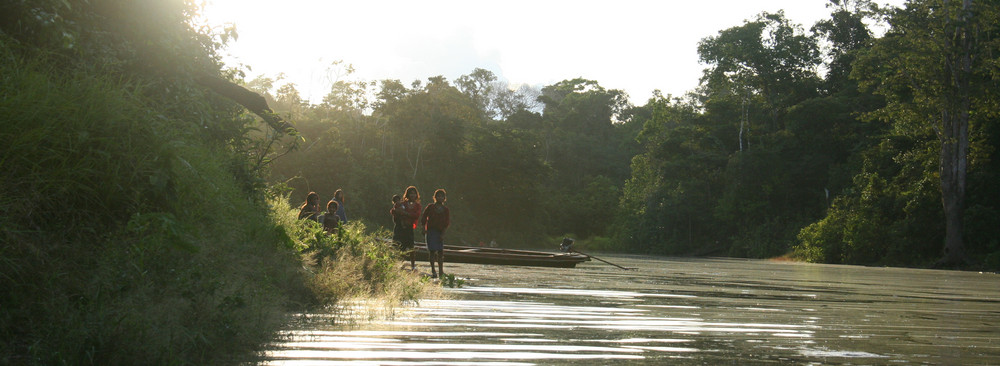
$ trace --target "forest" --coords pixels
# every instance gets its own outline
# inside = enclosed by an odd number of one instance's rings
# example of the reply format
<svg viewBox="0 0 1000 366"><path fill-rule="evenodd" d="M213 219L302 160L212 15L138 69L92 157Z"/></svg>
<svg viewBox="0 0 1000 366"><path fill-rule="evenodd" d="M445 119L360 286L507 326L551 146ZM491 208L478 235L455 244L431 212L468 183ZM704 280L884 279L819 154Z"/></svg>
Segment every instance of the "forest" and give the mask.
<svg viewBox="0 0 1000 366"><path fill-rule="evenodd" d="M562 237L576 238L581 250L676 256L719 256L785 259L824 263L995 270L1000 268L1000 161L997 157L1000 140L1000 3L980 0L909 0L903 8L881 8L866 0L829 0L830 17L807 27L780 13L748 14L747 21L705 36L697 50L705 67L699 87L681 96L656 94L642 105L634 105L623 91L606 88L583 76L540 87L513 88L490 70L477 68L453 80L431 74L424 80L356 80L351 63L331 63L331 72L341 76L319 104L306 101L279 75L248 78L245 69L224 64L221 52L238 33L198 23L199 2L192 0L16 0L0 2L0 245L0 364L244 364L260 360L262 346L275 339L291 314L334 309L340 301L378 296L391 305L421 298L429 282L399 269L400 253L382 240L390 235L390 197L413 184L428 202L434 189L446 188L452 217L449 243L555 249ZM343 188L349 223L332 236L315 224L296 218L296 207L311 190L326 200Z"/></svg>
<svg viewBox="0 0 1000 366"><path fill-rule="evenodd" d="M277 340L296 313L315 311L333 312L338 304L357 299L380 302L390 307L420 298L435 290L417 276L398 270L399 252L380 240L383 235L358 223L347 224L336 236L324 234L318 224L299 221L282 190L266 186L266 162L261 160L271 142L256 133L265 129L285 136L296 133L264 104L263 98L238 85L239 73L223 65L219 53L227 39L236 35L230 30L214 30L196 23L197 3L190 1L113 1L0 1L0 212L0 365L218 365L259 363L267 343Z"/></svg>
<svg viewBox="0 0 1000 366"><path fill-rule="evenodd" d="M1000 171L997 160L997 5L991 2L911 1L902 9L880 8L873 2L832 0L830 16L807 29L780 12L760 14L701 40L697 51L705 68L699 87L682 96L656 94L641 106L632 105L623 91L603 88L598 81L578 77L542 87L513 89L489 70L476 69L451 81L439 75L407 83L399 80L359 81L350 78L354 66L338 62L329 67L339 77L320 104L310 104L280 75L249 80L248 87L265 95L277 112L296 124L300 140L287 140L271 165L270 184L287 184L296 202L313 190L328 198L337 188L346 191L352 217L389 227L389 197L414 184L425 194L445 187L455 216L450 240L457 244L497 243L508 247L549 247L565 236L577 238L588 249L662 255L704 255L758 258L785 257L824 263L918 266L1000 266L1000 196L991 183ZM885 30L877 37L872 27Z"/></svg>

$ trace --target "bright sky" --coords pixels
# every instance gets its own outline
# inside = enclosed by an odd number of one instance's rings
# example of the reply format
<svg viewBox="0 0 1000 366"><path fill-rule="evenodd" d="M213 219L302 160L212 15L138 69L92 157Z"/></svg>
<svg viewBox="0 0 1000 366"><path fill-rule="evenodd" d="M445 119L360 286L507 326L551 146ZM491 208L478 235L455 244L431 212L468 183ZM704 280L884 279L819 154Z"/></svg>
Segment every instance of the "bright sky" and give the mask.
<svg viewBox="0 0 1000 366"><path fill-rule="evenodd" d="M440 75L451 81L478 68L489 70L513 86L524 84L540 87L579 77L596 81L605 88L625 90L634 104L643 105L656 89L678 97L696 87L705 65L698 63L697 42L722 30L739 25L763 11L785 10L786 17L808 30L816 21L828 17L827 0L623 0L611 1L573 0L416 0L208 0L204 14L210 25L235 24L240 37L228 45L226 63L232 66L240 64L251 66L248 78L263 74L272 77L284 72L287 81L295 83L303 97L317 104L328 91L336 76L327 71L332 62L339 60L356 68L352 79L370 81L397 79L408 85L413 81ZM904 0L875 0L881 4L901 5Z"/></svg>

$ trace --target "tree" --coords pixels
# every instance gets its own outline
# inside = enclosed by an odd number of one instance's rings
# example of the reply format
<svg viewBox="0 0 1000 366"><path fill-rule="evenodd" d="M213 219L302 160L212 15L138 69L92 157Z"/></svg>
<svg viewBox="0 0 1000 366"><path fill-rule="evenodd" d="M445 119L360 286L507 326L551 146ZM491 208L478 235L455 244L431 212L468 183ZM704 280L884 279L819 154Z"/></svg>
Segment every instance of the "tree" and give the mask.
<svg viewBox="0 0 1000 366"><path fill-rule="evenodd" d="M744 25L723 30L716 36L703 39L698 46L699 60L710 65L701 80L711 94L734 94L747 100L759 97L769 114L772 129L781 128L779 122L784 109L805 99L815 96L819 80L815 70L820 61L818 48L815 39L805 34L801 27L792 24L780 10L778 13L762 13L754 21L747 21Z"/></svg>
<svg viewBox="0 0 1000 366"><path fill-rule="evenodd" d="M971 124L986 123L995 117L996 75L992 65L997 61L998 6L992 2L974 2L970 0L925 0L909 2L905 9L898 10L891 17L892 30L861 57L852 74L862 80L862 84L887 98L888 105L872 116L895 123L897 131L932 131L938 140L939 154L938 178L946 227L943 254L940 265L962 264L968 261L962 236L970 145L969 132Z"/></svg>
<svg viewBox="0 0 1000 366"><path fill-rule="evenodd" d="M461 92L469 97L483 113L483 120L504 120L519 111L532 109L538 92L526 85L514 90L510 88L507 82L500 80L491 71L480 68L476 68L471 74L463 75L456 79L455 85Z"/></svg>
<svg viewBox="0 0 1000 366"><path fill-rule="evenodd" d="M711 171L715 180L703 179L704 185L711 181L715 185L709 194L700 192L695 185L687 184L689 192L701 194L709 203L698 215L703 227L711 227L710 235L723 241L718 250L728 250L728 255L762 257L784 254L800 225L819 216L823 205L822 194L831 155L837 152L816 151L798 142L797 138L822 131L825 127L806 114L791 112L814 110L816 105L800 106L820 96L821 83L817 70L821 60L817 40L779 12L761 14L739 26L720 31L718 35L704 39L698 49L701 60L707 64L698 94L703 112L694 120L697 127L692 135L715 142L712 148L697 149L691 156L716 156L715 165L707 172L689 173L708 176ZM698 207L696 202L685 202L683 208ZM675 134L695 126L672 129ZM688 165L689 159L673 158Z"/></svg>
<svg viewBox="0 0 1000 366"><path fill-rule="evenodd" d="M544 159L552 163L560 174L563 184L570 183L571 188L579 188L583 186L582 177L589 175L602 175L624 179L627 174L622 168L628 162L628 157L618 156L618 144L615 138L615 128L622 114L629 106L626 94L619 90L602 88L596 81L579 78L571 80L566 80L543 88L539 98L545 106L543 113L543 143L546 149Z"/></svg>
<svg viewBox="0 0 1000 366"><path fill-rule="evenodd" d="M630 106L625 93L619 90L602 88L596 81L578 78L571 80L566 80L544 87L539 99L544 105L541 122L534 131L539 140L539 157L552 166L554 172L549 183L544 186L548 198L546 207L552 218L551 234L558 235L569 233L585 235L590 234L603 234L610 220L583 223L592 215L591 206L581 204L567 205L567 202L591 202L596 198L588 196L588 190L606 192L611 191L602 185L610 179L619 191L628 174L629 151L621 148L636 136L627 134L633 130L623 128L622 118ZM604 207L612 207L618 199L616 194L599 197Z"/></svg>
<svg viewBox="0 0 1000 366"><path fill-rule="evenodd" d="M826 39L829 45L826 53L827 59L826 90L832 94L847 88L855 88L854 82L848 78L854 61L856 51L869 47L874 39L873 35L865 21L882 14L882 10L874 3L869 0L830 0L826 7L834 9L830 18L818 21L811 30Z"/></svg>
<svg viewBox="0 0 1000 366"><path fill-rule="evenodd" d="M704 253L705 244L724 239L730 230L712 217L723 184L722 175L730 152L719 139L719 130L712 119L704 117L691 101L672 100L656 92L645 106L637 108L643 111L634 113L643 127L637 138L643 150L631 160L631 177L627 181L623 190L619 214L615 224L615 236L631 250L649 253L676 254Z"/></svg>
<svg viewBox="0 0 1000 366"><path fill-rule="evenodd" d="M544 199L541 188L552 169L543 164L532 149L529 135L504 125L492 124L468 131L468 144L462 155L455 159L455 175L449 183L455 187L455 195L450 198L449 204L461 204L465 209L461 220L474 229L464 229L473 235L484 240L495 239L506 246L512 243L539 243L547 225L543 210Z"/></svg>
<svg viewBox="0 0 1000 366"><path fill-rule="evenodd" d="M488 119L492 119L495 115L492 102L493 96L496 92L495 85L497 78L491 71L480 68L476 68L471 74L463 75L456 79L456 86L460 91L468 96L484 114L483 118Z"/></svg>

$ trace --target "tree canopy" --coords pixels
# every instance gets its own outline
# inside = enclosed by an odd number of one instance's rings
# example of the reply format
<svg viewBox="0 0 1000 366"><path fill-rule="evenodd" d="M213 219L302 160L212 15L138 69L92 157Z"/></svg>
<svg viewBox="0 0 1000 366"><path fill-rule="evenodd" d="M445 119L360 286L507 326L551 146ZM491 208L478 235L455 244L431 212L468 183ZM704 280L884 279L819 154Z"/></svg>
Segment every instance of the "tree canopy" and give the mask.
<svg viewBox="0 0 1000 366"><path fill-rule="evenodd" d="M988 227L997 203L979 184L994 174L995 122L992 63L996 6L988 2L910 1L904 9L884 9L867 0L830 1L831 15L807 29L779 13L764 13L703 39L697 50L706 66L699 88L680 98L657 93L642 106L631 105L623 91L603 88L598 81L581 78L560 81L537 90L511 89L489 70L475 69L451 82L439 76L407 85L395 79L353 86L335 84L327 101L347 100L345 89L372 98L349 108L331 102L307 107L298 125L312 146L275 163L275 180L291 179L298 192L344 188L359 196L353 207L365 218L388 225L386 198L413 183L425 191L448 188L455 208L457 241L472 242L495 239L508 246L538 246L548 237L570 235L591 239L601 249L663 254L707 254L761 257L792 255L820 262L928 265L940 258L945 229L942 185L938 184L945 160L933 157L956 138L946 135L941 114L961 116L962 97L968 99L969 140L966 154L957 149L954 156L969 156L967 197L977 197L962 222L977 228ZM960 227L972 257L991 263L997 242ZM956 79L968 53L968 88L959 89ZM886 21L887 33L877 38L869 25ZM959 48L956 39L972 39Z"/></svg>

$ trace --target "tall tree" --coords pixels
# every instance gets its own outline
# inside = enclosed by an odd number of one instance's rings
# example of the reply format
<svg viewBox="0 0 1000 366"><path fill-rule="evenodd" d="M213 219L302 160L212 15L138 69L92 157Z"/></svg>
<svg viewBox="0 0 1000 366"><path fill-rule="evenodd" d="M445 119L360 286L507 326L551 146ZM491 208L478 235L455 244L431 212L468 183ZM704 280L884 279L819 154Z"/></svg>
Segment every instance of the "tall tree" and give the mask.
<svg viewBox="0 0 1000 366"><path fill-rule="evenodd" d="M946 227L943 255L939 265L953 265L967 262L963 237L963 217L967 184L970 124L987 123L995 114L991 110L996 98L996 73L993 66L997 61L998 7L995 2L975 2L971 0L922 0L909 2L906 8L895 12L890 19L893 29L869 51L864 54L853 74L862 80L862 84L887 97L888 105L877 113L877 117L894 121L898 129L930 129L938 137L940 192Z"/></svg>
<svg viewBox="0 0 1000 366"><path fill-rule="evenodd" d="M495 115L492 103L493 96L496 92L495 84L497 77L491 71L477 67L472 73L458 77L455 82L455 86L472 100L484 114L483 118L492 119Z"/></svg>
<svg viewBox="0 0 1000 366"><path fill-rule="evenodd" d="M855 58L856 51L870 46L874 37L866 22L879 16L882 12L878 5L869 0L830 0L826 7L834 9L829 18L818 21L811 30L828 41L828 46L826 50L827 63L826 90L832 94L847 88L856 88L856 84L848 78Z"/></svg>
<svg viewBox="0 0 1000 366"><path fill-rule="evenodd" d="M701 251L705 243L725 239L730 231L714 219L712 214L723 182L722 173L731 152L719 139L719 126L712 126L713 119L703 117L693 103L673 100L657 92L635 117L644 126L637 138L643 151L631 160L631 177L626 181L621 200L621 211L615 224L615 235L629 249L642 252L664 254L686 254Z"/></svg>
<svg viewBox="0 0 1000 366"><path fill-rule="evenodd" d="M536 133L541 139L540 147L542 159L553 167L552 179L546 186L548 200L547 209L553 218L552 234L557 235L572 233L584 236L603 234L610 220L590 220L594 211L614 205L618 199L618 192L628 175L628 163L632 156L622 148L624 140L631 141L635 136L626 134L632 130L623 128L623 115L630 107L625 93L619 90L604 88L595 81L578 78L571 80L566 80L544 87L539 99L544 105L542 123ZM577 203L570 206L567 202Z"/></svg>
<svg viewBox="0 0 1000 366"><path fill-rule="evenodd" d="M768 114L772 130L781 128L779 121L786 108L808 98L815 96L819 80L815 70L820 61L819 50L815 39L806 34L799 26L791 23L781 11L777 13L762 13L755 19L739 26L720 31L718 35L702 40L698 46L699 59L710 66L705 71L702 82L711 94L734 94L746 99L761 99Z"/></svg>

